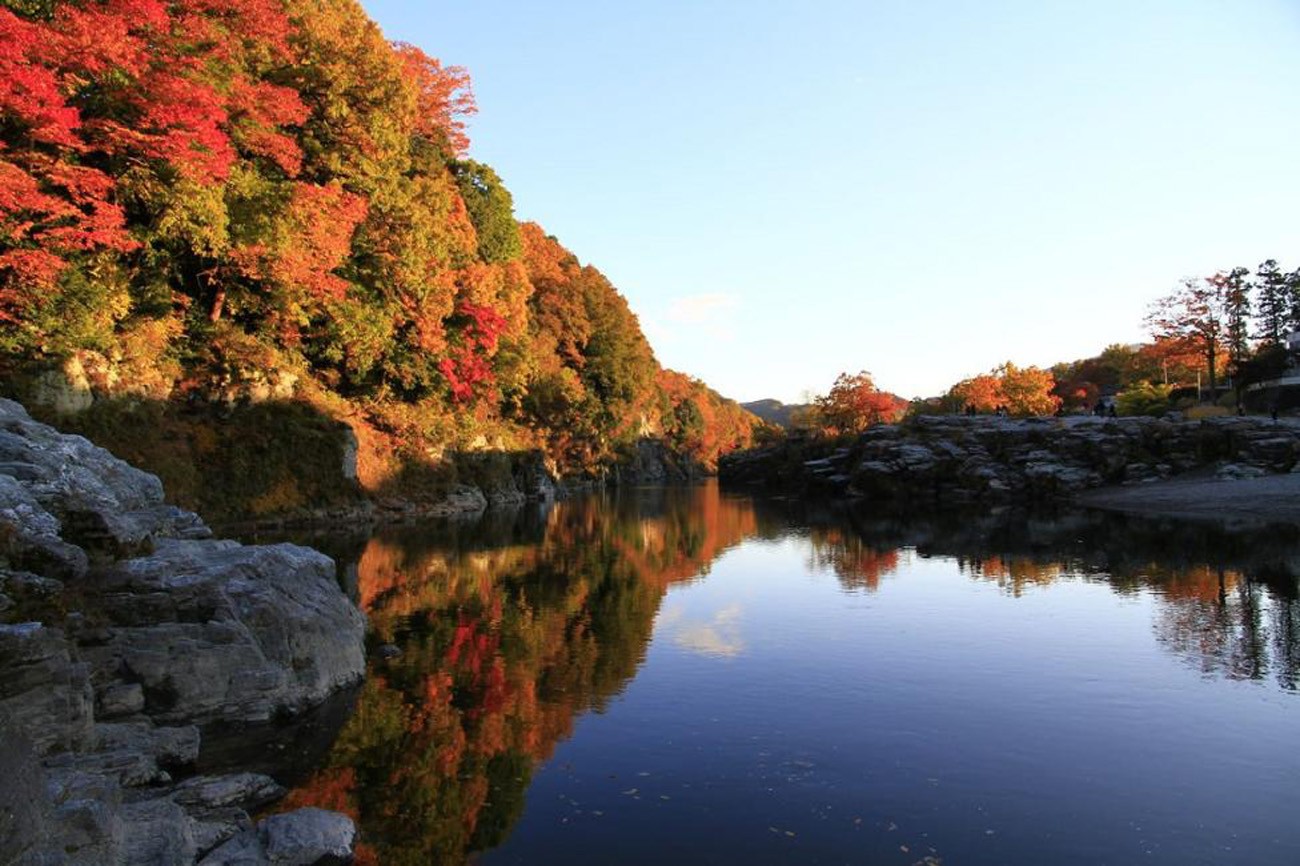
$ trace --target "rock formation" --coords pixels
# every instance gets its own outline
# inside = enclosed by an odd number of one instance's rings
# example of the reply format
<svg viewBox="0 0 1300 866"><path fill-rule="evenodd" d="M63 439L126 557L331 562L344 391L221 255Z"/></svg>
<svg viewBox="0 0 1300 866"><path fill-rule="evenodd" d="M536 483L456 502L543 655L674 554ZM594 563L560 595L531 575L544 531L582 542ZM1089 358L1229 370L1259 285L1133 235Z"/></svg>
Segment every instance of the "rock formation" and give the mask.
<svg viewBox="0 0 1300 866"><path fill-rule="evenodd" d="M759 485L797 491L821 491L879 502L904 502L920 505L959 505L975 503L1024 503L1062 500L1088 488L1159 480L1199 470L1229 479L1292 471L1300 460L1300 428L1256 418L1228 417L1189 422L1146 418L1051 418L1019 420L983 417L925 416L903 424L873 426L850 443L835 445L795 441L726 457L720 466L720 477L725 483Z"/></svg>
<svg viewBox="0 0 1300 866"><path fill-rule="evenodd" d="M80 437L67 436L32 420L19 404L0 399L0 778L0 864L334 863L347 861L354 832L347 817L310 810L267 818L254 828L248 813L276 800L284 791L272 777L254 773L196 776L205 726L271 725L307 712L364 676L364 618L339 589L332 560L310 549L284 544L258 548L215 539L197 515L165 504L159 479L124 463Z"/></svg>

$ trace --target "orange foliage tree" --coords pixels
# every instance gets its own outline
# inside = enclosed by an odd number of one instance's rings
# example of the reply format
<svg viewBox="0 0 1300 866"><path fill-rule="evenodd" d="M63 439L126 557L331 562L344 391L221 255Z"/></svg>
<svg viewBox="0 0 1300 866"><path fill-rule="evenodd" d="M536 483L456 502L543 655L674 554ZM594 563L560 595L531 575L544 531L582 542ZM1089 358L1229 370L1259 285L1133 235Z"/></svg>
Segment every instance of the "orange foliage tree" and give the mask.
<svg viewBox="0 0 1300 866"><path fill-rule="evenodd" d="M1061 399L1053 393L1056 383L1052 373L1036 367L1021 368L1008 361L991 372L962 381L951 387L945 401L959 411L972 406L976 412L988 413L1004 406L1011 415L1025 416L1053 414L1060 407Z"/></svg>
<svg viewBox="0 0 1300 866"><path fill-rule="evenodd" d="M869 373L862 371L856 374L840 373L828 394L816 398L817 413L825 426L841 433L857 433L875 424L895 422L900 418L908 404L895 395L877 389Z"/></svg>

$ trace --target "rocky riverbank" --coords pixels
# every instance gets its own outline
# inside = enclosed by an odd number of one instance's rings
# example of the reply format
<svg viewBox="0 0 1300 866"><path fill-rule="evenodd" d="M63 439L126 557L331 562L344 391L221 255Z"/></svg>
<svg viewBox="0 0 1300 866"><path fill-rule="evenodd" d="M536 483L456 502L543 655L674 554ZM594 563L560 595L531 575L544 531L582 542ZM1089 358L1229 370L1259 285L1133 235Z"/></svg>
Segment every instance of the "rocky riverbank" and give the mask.
<svg viewBox="0 0 1300 866"><path fill-rule="evenodd" d="M312 809L272 816L255 825L248 814L275 801L285 790L268 774L224 771L202 775L207 732L268 729L302 717L359 682L364 672L364 618L339 589L332 560L312 550L287 544L255 548L216 539L197 516L164 503L161 482L79 437L64 435L31 419L19 404L0 399L0 777L0 864L178 864L347 863L356 831L346 816Z"/></svg>
<svg viewBox="0 0 1300 866"><path fill-rule="evenodd" d="M1300 461L1300 426L1265 419L1235 417L1188 421L1141 418L1012 419L930 415L901 424L873 427L848 443L790 442L725 457L719 471L722 482L800 494L823 492L832 496L926 507L975 504L1044 503L1071 500L1083 492L1105 487L1143 485L1193 474L1202 478L1239 479L1291 473Z"/></svg>

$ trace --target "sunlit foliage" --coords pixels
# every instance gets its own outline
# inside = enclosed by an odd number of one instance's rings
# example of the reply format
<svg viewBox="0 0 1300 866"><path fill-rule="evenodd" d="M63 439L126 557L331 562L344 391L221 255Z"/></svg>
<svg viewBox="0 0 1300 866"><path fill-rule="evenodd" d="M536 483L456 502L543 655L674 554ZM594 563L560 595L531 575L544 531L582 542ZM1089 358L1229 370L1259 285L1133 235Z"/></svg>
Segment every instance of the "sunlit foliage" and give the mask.
<svg viewBox="0 0 1300 866"><path fill-rule="evenodd" d="M1025 416L1054 414L1060 405L1060 399L1053 392L1056 383L1052 373L1035 367L1020 368L1008 361L990 373L963 380L950 389L945 399L956 411L971 410L982 413L991 413L1003 409L1011 415Z"/></svg>
<svg viewBox="0 0 1300 866"><path fill-rule="evenodd" d="M355 0L52 0L45 2L0 1L0 360L6 365L57 366L70 356L92 353L107 373L94 384L109 393L128 354L136 374L149 365L140 335L152 334L153 367L144 378L173 377L169 387L194 399L226 399L227 385L259 374L230 367L229 358L249 357L352 401L341 413L402 434L402 446L427 453L451 432L463 438L505 425L520 445L543 445L571 471L599 469L637 436L667 436L705 464L749 438L735 412L700 392L690 399L704 421L699 428L678 387L662 373L626 301L599 271L578 261L537 226L516 223L511 195L493 168L469 158L466 119L476 111L468 74L408 44L389 43ZM250 340L268 353L246 351Z"/></svg>
<svg viewBox="0 0 1300 866"><path fill-rule="evenodd" d="M877 389L869 373L862 371L856 374L841 373L836 379L829 392L815 399L815 415L822 425L837 433L857 433L875 424L895 422L900 418L907 404L897 396Z"/></svg>

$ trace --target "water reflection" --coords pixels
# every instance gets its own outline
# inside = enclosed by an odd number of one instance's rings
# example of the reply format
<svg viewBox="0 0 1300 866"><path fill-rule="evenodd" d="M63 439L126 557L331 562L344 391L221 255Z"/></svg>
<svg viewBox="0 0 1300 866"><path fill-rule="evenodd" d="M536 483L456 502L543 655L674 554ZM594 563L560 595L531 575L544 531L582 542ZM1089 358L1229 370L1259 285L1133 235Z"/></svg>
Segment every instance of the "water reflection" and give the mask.
<svg viewBox="0 0 1300 866"><path fill-rule="evenodd" d="M1084 512L1031 516L1012 510L976 514L912 515L904 517L848 511L801 512L790 517L810 522L811 564L832 569L846 589L877 590L881 579L897 570L899 549L914 549L920 556L954 558L960 570L974 579L993 582L1013 597L1064 580L1104 581L1121 596L1148 589L1159 602L1154 628L1159 643L1206 674L1246 680L1272 680L1290 692L1300 683L1300 605L1297 577L1300 572L1300 537L1283 527L1263 528L1250 532Z"/></svg>
<svg viewBox="0 0 1300 866"><path fill-rule="evenodd" d="M415 864L460 862L469 853L497 845L520 813L534 764L548 757L582 711L599 710L637 672L666 586L701 575L723 551L757 532L756 512L745 504L718 496L715 487L589 498L492 522L449 526L435 534L416 528L385 530L366 542L355 567L356 595L368 614L374 663L355 712L321 771L290 794L286 807L317 805L355 815L366 834L358 863ZM724 622L714 624L713 651L735 652L736 644Z"/></svg>
<svg viewBox="0 0 1300 866"><path fill-rule="evenodd" d="M907 517L846 511L812 511L722 495L715 486L594 497L458 525L386 530L358 544L348 578L370 621L372 668L354 713L321 769L291 793L285 807L315 805L350 813L364 829L359 864L456 863L501 843L520 815L535 767L572 733L576 718L589 711L601 712L639 670L667 587L705 575L714 559L747 539L802 538L810 571L833 573L847 592L875 593L912 558L951 558L971 580L994 582L1013 598L1060 581L1106 582L1117 594L1150 593L1159 603L1153 631L1160 644L1208 675L1273 682L1294 691L1300 668L1300 610L1296 599L1295 540L1272 535L1253 540L1201 531L1179 537L1171 527L1078 513L1035 519L1009 512L973 516ZM660 618L659 634L678 648L720 660L746 654L739 599L701 620ZM330 552L347 556L346 542Z"/></svg>

